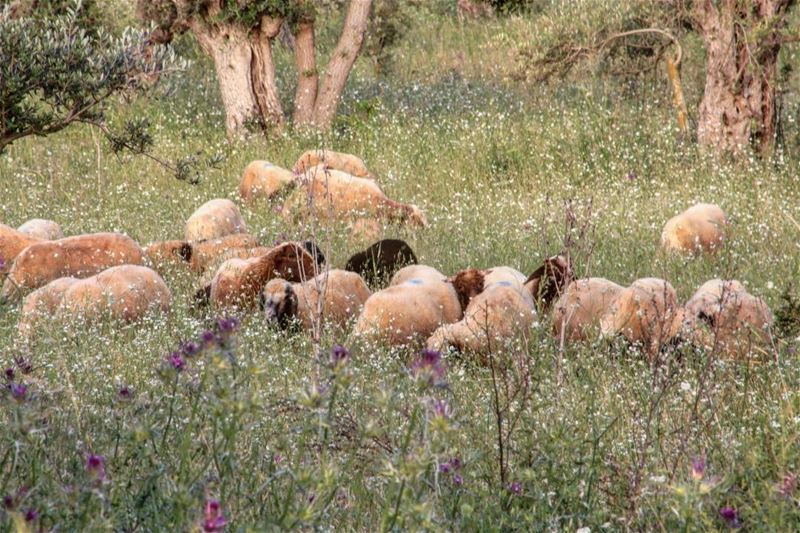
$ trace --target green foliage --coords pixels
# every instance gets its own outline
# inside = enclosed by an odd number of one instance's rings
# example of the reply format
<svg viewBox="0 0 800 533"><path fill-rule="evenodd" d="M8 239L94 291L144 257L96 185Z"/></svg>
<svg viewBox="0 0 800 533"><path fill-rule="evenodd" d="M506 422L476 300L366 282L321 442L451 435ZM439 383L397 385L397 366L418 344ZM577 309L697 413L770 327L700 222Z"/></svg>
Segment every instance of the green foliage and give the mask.
<svg viewBox="0 0 800 533"><path fill-rule="evenodd" d="M149 85L148 77L155 76L176 64L169 48L149 46L144 31L129 29L119 38L112 37L99 28L95 34L88 33L79 23L80 3L73 9L68 7L64 15L43 19L29 17L0 19L0 152L17 139L32 135L43 136L59 131L75 122L102 123L104 108L110 99L120 94L141 91Z"/></svg>

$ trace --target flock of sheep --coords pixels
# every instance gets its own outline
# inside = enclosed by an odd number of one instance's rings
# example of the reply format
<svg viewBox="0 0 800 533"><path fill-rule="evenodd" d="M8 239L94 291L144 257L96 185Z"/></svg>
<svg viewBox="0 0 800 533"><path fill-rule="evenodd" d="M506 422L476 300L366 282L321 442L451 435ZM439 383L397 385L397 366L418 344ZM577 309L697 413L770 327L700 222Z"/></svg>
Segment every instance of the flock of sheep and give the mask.
<svg viewBox="0 0 800 533"><path fill-rule="evenodd" d="M0 298L5 302L23 300L17 332L24 341L34 336L41 320L108 317L134 323L150 312L169 313L173 295L159 273L172 268L186 268L206 280L195 296L196 305L244 311L259 308L265 319L284 327L311 329L327 324L344 326L354 321L354 334L389 344L422 345L438 350L451 348L483 354L512 339L521 338L546 314L560 343L590 340L593 335L622 336L654 357L663 347L679 340L734 356L768 344L772 316L766 304L734 280L712 280L702 285L685 305L680 305L670 282L654 278L638 279L626 288L603 278L574 279L569 257L553 256L528 277L507 265L486 269L469 268L449 277L430 266L419 265L413 252L404 241L384 240L353 256L344 269L331 269L314 242L291 242L264 248L248 231L237 205L227 199L213 199L196 210L186 222L184 239L153 243L144 249L124 234L103 233L64 237L56 222L34 219L16 229L0 224L0 276L5 277ZM246 203L287 193L281 213L289 219L313 216L322 221L341 220L349 222L352 231L368 236L378 232L382 220L422 227L428 224L420 208L387 198L362 160L354 156L325 150L304 152L291 172L262 160L247 165L240 183L240 198ZM690 254L713 253L723 243L728 222L722 210L712 204L698 204L665 223L661 244L667 250Z"/></svg>

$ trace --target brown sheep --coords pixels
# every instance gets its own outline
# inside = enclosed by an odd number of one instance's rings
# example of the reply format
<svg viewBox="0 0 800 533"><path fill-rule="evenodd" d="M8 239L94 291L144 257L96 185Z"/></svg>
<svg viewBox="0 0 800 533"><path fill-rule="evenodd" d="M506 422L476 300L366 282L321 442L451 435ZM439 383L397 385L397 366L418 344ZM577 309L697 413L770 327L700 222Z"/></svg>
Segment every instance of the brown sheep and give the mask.
<svg viewBox="0 0 800 533"><path fill-rule="evenodd" d="M441 325L427 341L427 349L442 350L450 346L460 351L468 351L484 354L489 353L492 347L519 336L524 337L535 321L536 314L533 296L529 285L525 285L526 277L515 269L507 267L498 267L485 271L479 271L483 276L479 282L474 270L467 276L476 283L462 295L462 302L468 299L463 319L455 323ZM464 272L454 277L464 279ZM469 286L468 282L460 284L462 288ZM454 286L460 282L454 281Z"/></svg>
<svg viewBox="0 0 800 533"><path fill-rule="evenodd" d="M0 297L7 300L21 296L20 291L27 291L38 288L56 279L63 277L71 277L84 278L98 273L110 267L125 264L139 265L143 263L144 253L137 243L127 236L116 233L98 233L69 237L53 241L41 241L27 247L17 257L9 271Z"/></svg>
<svg viewBox="0 0 800 533"><path fill-rule="evenodd" d="M294 185L296 181L294 174L290 171L266 161L260 160L249 163L244 171L240 184L239 194L243 201L248 202L263 198L270 199L280 193L283 189Z"/></svg>
<svg viewBox="0 0 800 533"><path fill-rule="evenodd" d="M107 269L96 275L70 284L64 293L56 314L59 319L78 317L85 319L98 319L106 316L128 323L135 322L143 318L150 309L156 308L164 313L168 313L171 306L171 292L160 276L150 268L137 265L121 265Z"/></svg>
<svg viewBox="0 0 800 533"><path fill-rule="evenodd" d="M684 311L678 304L675 290L669 282L655 278L644 278L635 281L628 287L619 292L618 296L600 320L601 332L604 337L620 335L632 343L641 345L650 357L655 357L664 346L677 339L682 327Z"/></svg>
<svg viewBox="0 0 800 533"><path fill-rule="evenodd" d="M307 252L302 243L285 243L269 250L263 255L246 259L230 259L220 265L209 286L199 291L208 295L208 302L220 307L237 306L245 309L254 307L265 284L272 278L280 277L292 282L299 282L314 276L317 268L314 258ZM199 292L195 300L203 302Z"/></svg>
<svg viewBox="0 0 800 533"><path fill-rule="evenodd" d="M355 333L364 337L378 339L393 345L414 344L430 336L440 325L455 322L462 318L463 312L458 295L453 285L446 280L444 275L434 269L425 270L415 265L400 270L394 278L401 277L405 280L373 294L367 300L354 328ZM423 276L409 278L403 272L408 269L413 269Z"/></svg>
<svg viewBox="0 0 800 533"><path fill-rule="evenodd" d="M617 284L603 278L588 278L573 281L567 287L565 291L555 303L552 322L553 332L556 338L568 341L579 341L586 340L590 330L599 328L600 320L614 302L623 288Z"/></svg>
<svg viewBox="0 0 800 533"><path fill-rule="evenodd" d="M329 169L341 171L356 177L374 179L374 175L370 172L363 161L354 155L326 150L310 150L303 153L293 167L295 173L301 174L318 165L321 165Z"/></svg>
<svg viewBox="0 0 800 533"><path fill-rule="evenodd" d="M299 213L308 214L309 207L321 220L350 220L354 218L362 218L365 214L385 220L407 223L414 227L424 227L428 224L424 214L416 205L397 202L388 198L374 181L353 176L340 171L324 169L318 166L310 169L302 176L300 188L291 194L284 204L283 213L285 217L295 216Z"/></svg>
<svg viewBox="0 0 800 533"><path fill-rule="evenodd" d="M666 250L686 253L707 252L713 252L723 244L728 223L725 213L717 205L700 203L693 206L682 213L668 220L664 227L661 238L661 245Z"/></svg>
<svg viewBox="0 0 800 533"><path fill-rule="evenodd" d="M227 235L223 237L195 242L176 240L157 242L150 245L145 249L145 254L151 263L158 271L178 265L187 265L192 272L201 274L211 267L223 260L235 257L245 258L250 256L251 250L260 247L257 239L251 235L242 233Z"/></svg>
<svg viewBox="0 0 800 533"><path fill-rule="evenodd" d="M305 330L311 330L321 313L325 322L343 326L353 317L359 313L364 303L372 293L358 274L342 270L330 270L302 283L291 283L283 279L273 279L267 283L261 295L261 307L268 321L276 321L284 328L291 324L293 319L297 319ZM320 310L320 298L322 294L322 306Z"/></svg>
<svg viewBox="0 0 800 533"><path fill-rule="evenodd" d="M247 232L245 223L237 206L228 199L215 199L207 202L200 207L188 218L185 228L185 239L192 242L223 237L227 235Z"/></svg>
<svg viewBox="0 0 800 533"><path fill-rule="evenodd" d="M766 345L769 341L769 328L772 324L773 318L771 311L763 300L748 293L742 284L734 280L713 279L702 285L685 305L687 330L689 336L694 343L710 351L717 351L731 357L749 352L751 348Z"/></svg>
<svg viewBox="0 0 800 533"><path fill-rule="evenodd" d="M9 271L16 257L28 246L42 241L43 239L26 234L12 228L0 223L0 259L4 265L0 273Z"/></svg>
<svg viewBox="0 0 800 533"><path fill-rule="evenodd" d="M53 319L63 299L66 290L80 279L72 277L64 277L53 281L39 288L27 295L23 301L18 327L18 333L22 338L27 339L35 332L37 323L41 320Z"/></svg>
<svg viewBox="0 0 800 533"><path fill-rule="evenodd" d="M54 221L43 219L32 219L22 224L18 229L19 232L44 240L55 240L64 238L63 232L60 226Z"/></svg>

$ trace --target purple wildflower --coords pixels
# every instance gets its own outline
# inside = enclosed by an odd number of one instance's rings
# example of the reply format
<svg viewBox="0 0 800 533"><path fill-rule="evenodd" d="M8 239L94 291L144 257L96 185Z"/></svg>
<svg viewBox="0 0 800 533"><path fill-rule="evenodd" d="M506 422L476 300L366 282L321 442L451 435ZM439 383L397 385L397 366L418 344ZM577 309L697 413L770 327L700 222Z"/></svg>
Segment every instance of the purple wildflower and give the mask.
<svg viewBox="0 0 800 533"><path fill-rule="evenodd" d="M440 400L436 399L431 402L430 406L433 416L437 418L442 418L448 421L452 415L452 411L449 405L446 400Z"/></svg>
<svg viewBox="0 0 800 533"><path fill-rule="evenodd" d="M446 365L442 362L440 352L427 349L422 351L420 355L413 363L411 369L412 374L415 378L434 386L442 386L446 383L444 379L446 372Z"/></svg>
<svg viewBox="0 0 800 533"><path fill-rule="evenodd" d="M25 511L24 516L24 521L30 523L36 521L39 515L38 511L32 508L29 508Z"/></svg>
<svg viewBox="0 0 800 533"><path fill-rule="evenodd" d="M205 344L210 344L216 342L217 338L216 334L212 331L208 330L208 331L203 332L201 336L201 341Z"/></svg>
<svg viewBox="0 0 800 533"><path fill-rule="evenodd" d="M460 486L463 484L463 479L461 475L459 474L454 474L452 478L453 485Z"/></svg>
<svg viewBox="0 0 800 533"><path fill-rule="evenodd" d="M460 470L462 465L461 460L457 457L451 459L449 463L452 469L456 471Z"/></svg>
<svg viewBox="0 0 800 533"><path fill-rule="evenodd" d="M23 374L29 374L33 369L32 365L30 361L21 356L16 356L14 359L15 363L19 369Z"/></svg>
<svg viewBox="0 0 800 533"><path fill-rule="evenodd" d="M26 400L27 392L27 386L23 384L13 383L10 386L11 395L17 402L22 402Z"/></svg>
<svg viewBox="0 0 800 533"><path fill-rule="evenodd" d="M518 495L522 493L522 487L521 483L517 482L513 482L508 486L508 490L512 493L516 495Z"/></svg>
<svg viewBox="0 0 800 533"><path fill-rule="evenodd" d="M13 509L15 505L14 498L10 495L5 495L3 498L3 507L8 510L13 510Z"/></svg>
<svg viewBox="0 0 800 533"><path fill-rule="evenodd" d="M217 324L219 330L221 334L226 335L234 332L239 326L239 322L237 318L233 317L228 317L230 318L218 319Z"/></svg>
<svg viewBox="0 0 800 533"><path fill-rule="evenodd" d="M14 380L15 374L15 372L13 368L9 367L5 369L4 373L6 380L10 382Z"/></svg>
<svg viewBox="0 0 800 533"><path fill-rule="evenodd" d="M697 457L692 460L691 475L694 480L699 481L704 478L706 466L706 462L704 457Z"/></svg>
<svg viewBox="0 0 800 533"><path fill-rule="evenodd" d="M88 453L86 461L86 471L93 480L101 482L105 479L105 458L102 456Z"/></svg>
<svg viewBox="0 0 800 533"><path fill-rule="evenodd" d="M169 356L168 361L169 365L174 369L179 372L185 369L185 365L186 365L185 361L178 352L174 352Z"/></svg>
<svg viewBox="0 0 800 533"><path fill-rule="evenodd" d="M201 350L201 346L197 343L193 341L187 341L181 345L181 352L187 357L192 357L198 354Z"/></svg>
<svg viewBox="0 0 800 533"><path fill-rule="evenodd" d="M118 389L118 395L120 399L125 400L129 400L132 398L133 394L132 390L127 386L123 386Z"/></svg>
<svg viewBox="0 0 800 533"><path fill-rule="evenodd" d="M778 493L782 496L787 498L791 498L794 494L797 489L798 485L798 475L791 473L784 476L778 488Z"/></svg>
<svg viewBox="0 0 800 533"><path fill-rule="evenodd" d="M330 357L331 364L335 367L344 362L348 359L349 355L349 351L343 346L338 344L333 346Z"/></svg>
<svg viewBox="0 0 800 533"><path fill-rule="evenodd" d="M438 468L440 473L445 474L449 474L451 471L451 467L449 463L441 463Z"/></svg>
<svg viewBox="0 0 800 533"><path fill-rule="evenodd" d="M203 530L207 533L215 533L223 531L227 523L227 519L223 515L220 503L218 500L212 499L206 502L204 519L203 524Z"/></svg>
<svg viewBox="0 0 800 533"><path fill-rule="evenodd" d="M718 511L720 516L729 528L736 529L742 527L742 523L739 517L738 511L734 507L726 506L722 508Z"/></svg>
<svg viewBox="0 0 800 533"><path fill-rule="evenodd" d="M628 172L626 176L626 179L629 181L635 181L637 178L638 177L636 172L632 170L633 171Z"/></svg>

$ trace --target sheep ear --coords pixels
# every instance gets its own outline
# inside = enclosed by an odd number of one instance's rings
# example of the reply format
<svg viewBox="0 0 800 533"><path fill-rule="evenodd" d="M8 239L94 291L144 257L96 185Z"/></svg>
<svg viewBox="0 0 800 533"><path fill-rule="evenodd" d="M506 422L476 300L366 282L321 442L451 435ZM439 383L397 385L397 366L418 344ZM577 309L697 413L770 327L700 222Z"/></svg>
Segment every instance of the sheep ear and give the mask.
<svg viewBox="0 0 800 533"><path fill-rule="evenodd" d="M458 296L462 309L466 308L472 298L484 291L485 272L477 269L472 268L460 272L448 280L454 287Z"/></svg>
<svg viewBox="0 0 800 533"><path fill-rule="evenodd" d="M305 240L303 244L304 249L315 258L316 263L318 267L322 267L326 262L325 256L322 251L313 240Z"/></svg>
<svg viewBox="0 0 800 533"><path fill-rule="evenodd" d="M183 242L177 250L177 255L185 261L190 263L193 255L193 248L191 244L187 242Z"/></svg>

